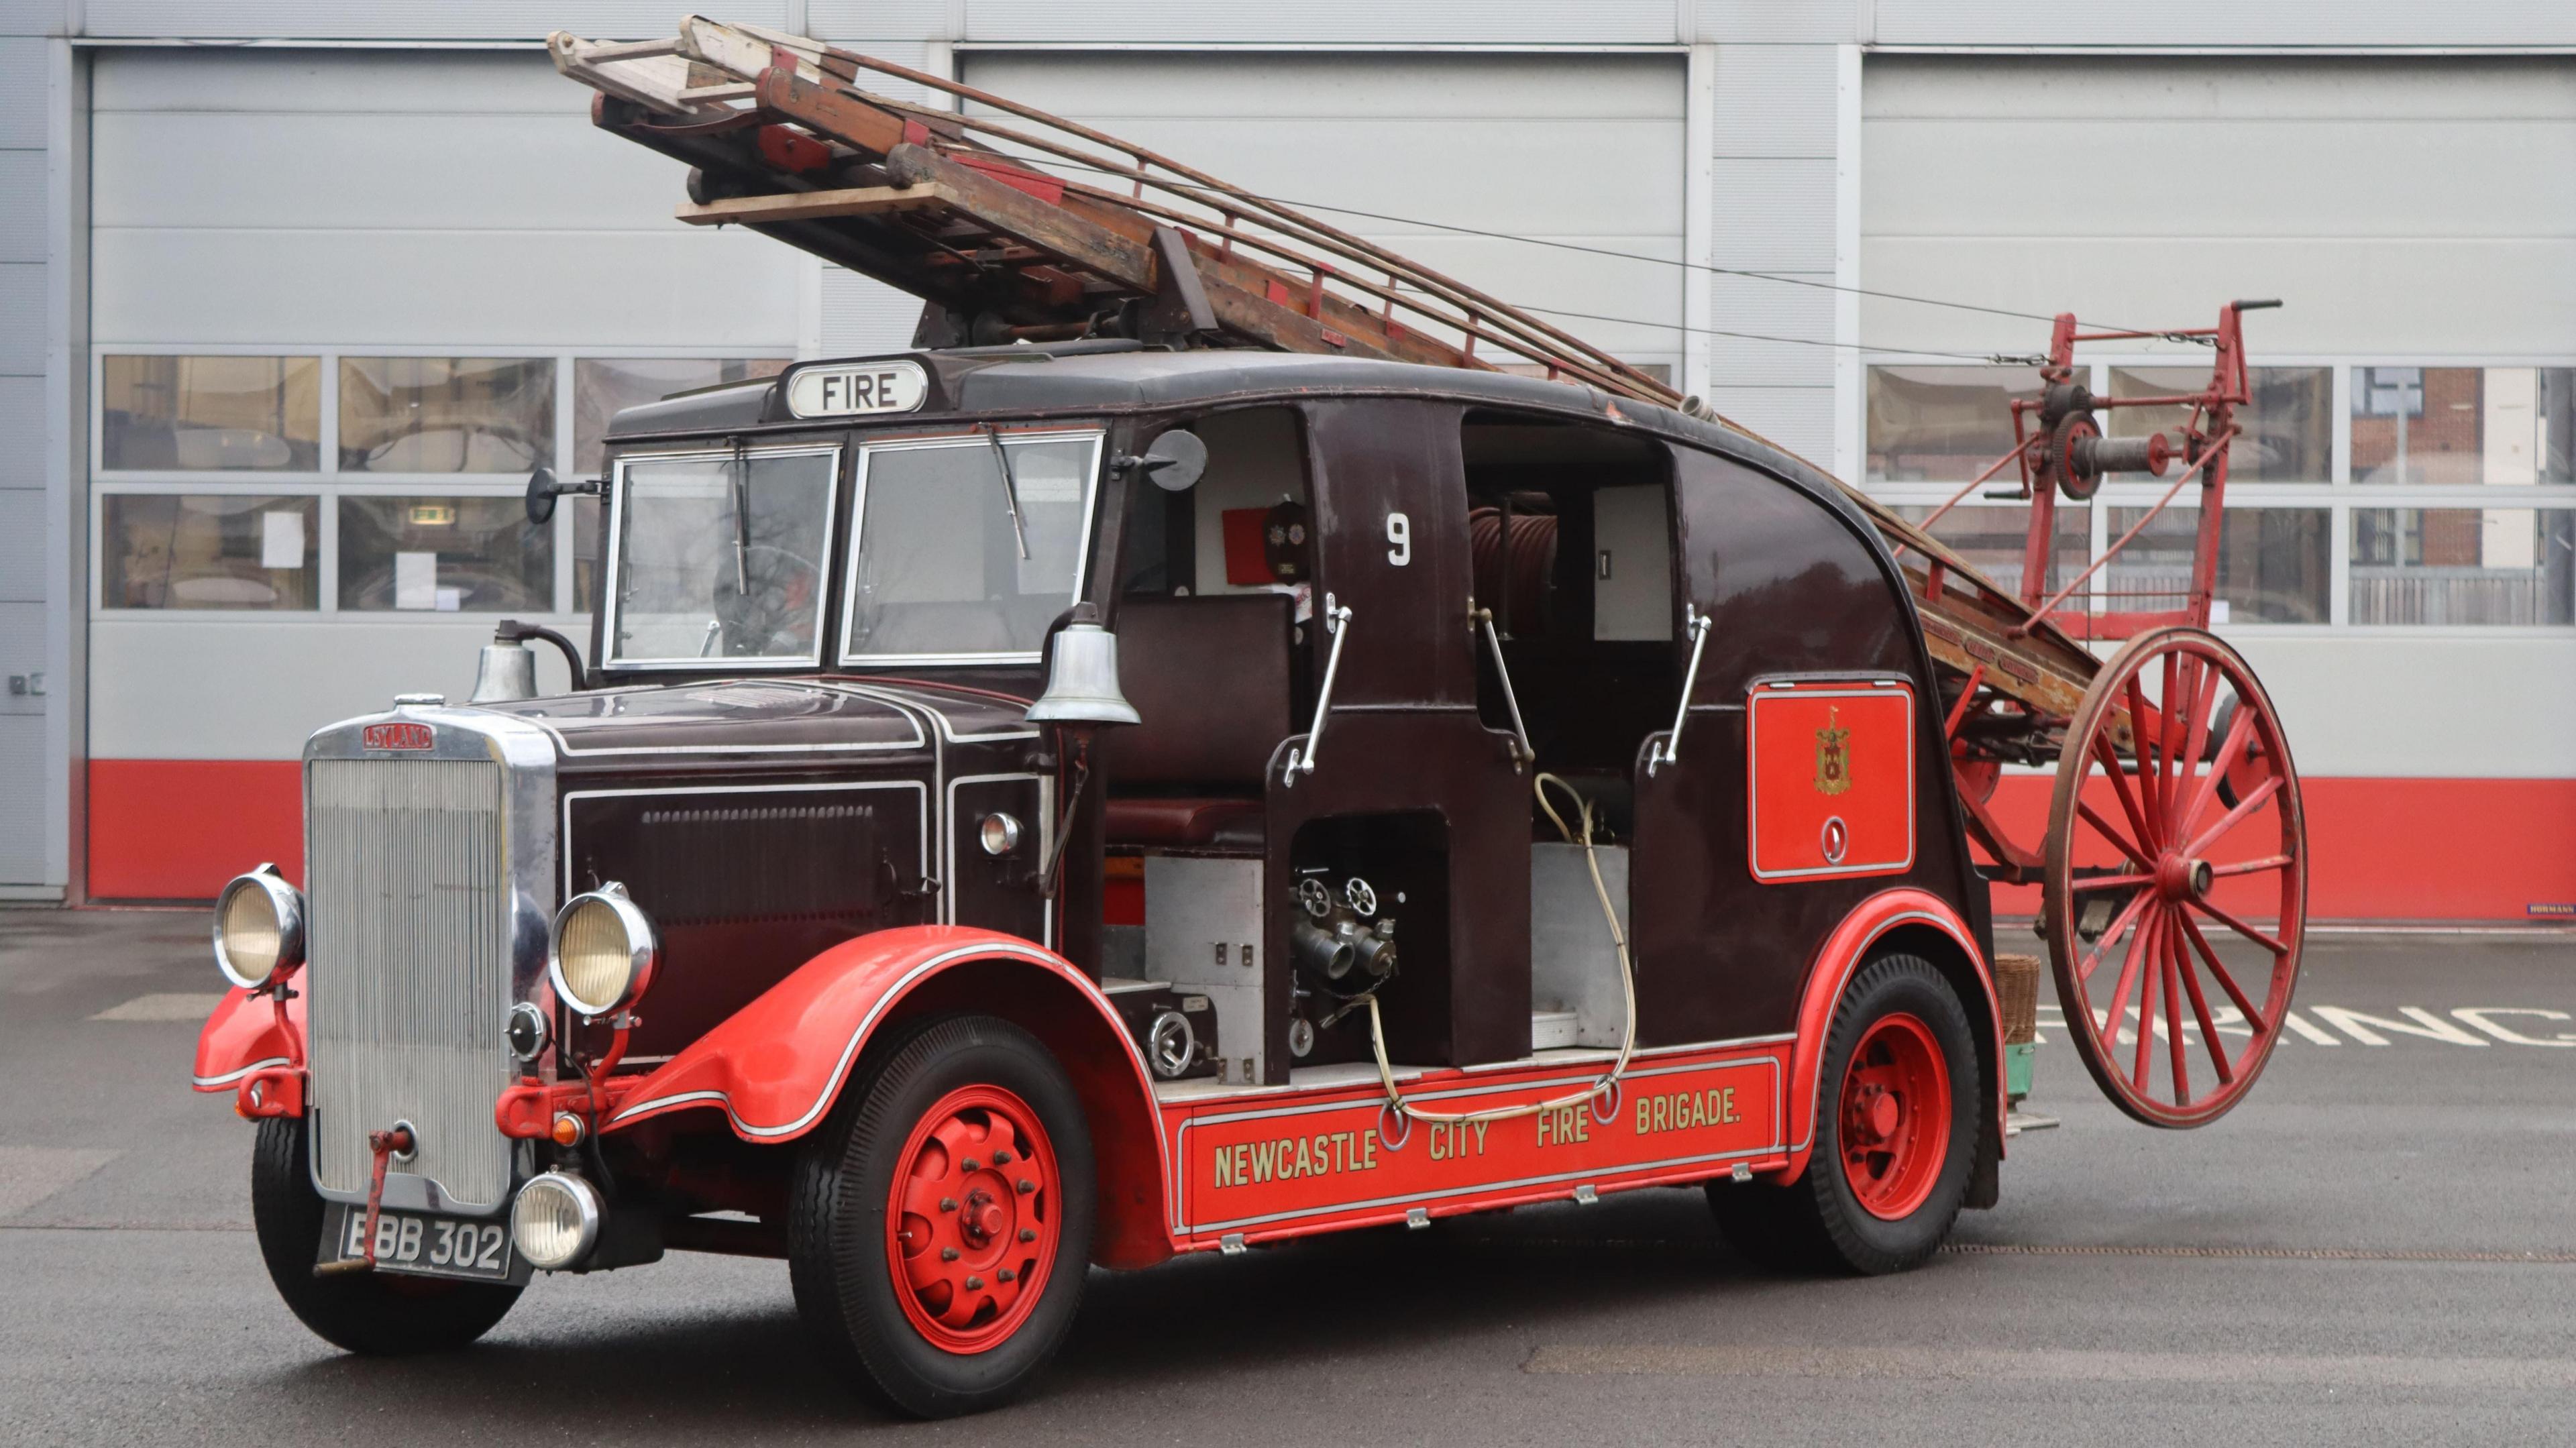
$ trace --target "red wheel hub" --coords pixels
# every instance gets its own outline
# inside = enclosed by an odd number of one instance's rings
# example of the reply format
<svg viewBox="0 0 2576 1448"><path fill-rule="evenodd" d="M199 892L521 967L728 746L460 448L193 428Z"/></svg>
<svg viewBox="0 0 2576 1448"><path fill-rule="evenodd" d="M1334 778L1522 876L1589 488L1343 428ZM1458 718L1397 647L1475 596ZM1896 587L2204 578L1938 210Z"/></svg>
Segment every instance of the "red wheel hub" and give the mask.
<svg viewBox="0 0 2576 1448"><path fill-rule="evenodd" d="M1039 1117L1018 1096L997 1086L977 1085L952 1090L917 1122L900 1155L886 1213L889 1262L898 1299L912 1325L933 1345L960 1354L982 1351L1004 1341L1024 1322L1042 1296L1060 1233L1057 1160Z"/></svg>
<svg viewBox="0 0 2576 1448"><path fill-rule="evenodd" d="M1899 1220L1917 1210L1931 1194L1946 1160L1952 1108L1948 1072L1937 1042L1926 1022L1901 1012L1880 1019L1867 1030L1849 1057L1839 1100L1840 1154L1846 1180L1863 1209L1884 1220Z"/></svg>

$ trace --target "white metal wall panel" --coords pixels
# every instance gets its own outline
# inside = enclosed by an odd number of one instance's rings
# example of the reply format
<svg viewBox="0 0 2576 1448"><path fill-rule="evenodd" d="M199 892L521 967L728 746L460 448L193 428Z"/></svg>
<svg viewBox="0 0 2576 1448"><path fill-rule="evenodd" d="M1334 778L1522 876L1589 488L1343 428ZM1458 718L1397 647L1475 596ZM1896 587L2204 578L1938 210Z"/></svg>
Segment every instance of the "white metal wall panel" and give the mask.
<svg viewBox="0 0 2576 1448"><path fill-rule="evenodd" d="M1717 386L1804 386L1831 390L1836 355L1831 342L1836 294L1823 288L1757 278L1720 275L1712 279L1713 328L1784 340L1759 341L1744 337L1716 336L1711 345L1712 383ZM1830 284L1833 274L1772 273L1772 275Z"/></svg>
<svg viewBox="0 0 2576 1448"><path fill-rule="evenodd" d="M1719 44L1713 110L1713 172L1710 224L1714 264L1827 283L1833 280L1836 232L1836 53L1831 45ZM1736 420L1809 457L1829 457L1835 356L1831 347L1799 344L1834 340L1834 293L1820 287L1722 274L1710 282L1713 329L1793 340L1764 341L1715 335L1709 345L1712 389L1741 401L1716 404Z"/></svg>
<svg viewBox="0 0 2576 1448"><path fill-rule="evenodd" d="M46 819L50 806L45 785L49 775L46 745L47 721L41 713L0 713L0 822L8 822L0 828L0 882L36 882L48 879L47 831L27 823Z"/></svg>
<svg viewBox="0 0 2576 1448"><path fill-rule="evenodd" d="M0 263L0 375L42 376L46 337L45 294L45 268L42 264Z"/></svg>
<svg viewBox="0 0 2576 1448"><path fill-rule="evenodd" d="M66 0L0 0L0 36L38 36L64 33L66 26Z"/></svg>
<svg viewBox="0 0 2576 1448"><path fill-rule="evenodd" d="M2201 318L2225 297L2282 296L2289 305L2261 319L2261 346L2281 352L2562 354L2576 335L2576 61L2528 59L2118 59L1873 56L1863 92L1863 275L1869 287L2053 313L2064 308L2124 324ZM1863 338L1873 345L2027 350L2037 342L2026 323L1871 300L1863 304Z"/></svg>
<svg viewBox="0 0 2576 1448"><path fill-rule="evenodd" d="M2528 46L2576 44L2576 10L2558 0L2456 0L2438 5L2406 0L2175 0L2156 5L2065 4L2055 0L1874 0L1875 41L1892 45L2275 46Z"/></svg>
<svg viewBox="0 0 2576 1448"><path fill-rule="evenodd" d="M1679 38L1673 0L1602 0L1579 6L1536 0L1311 0L1301 4L1210 3L1206 0L962 0L968 41L1189 44L1370 44L1445 43L1674 44Z"/></svg>
<svg viewBox="0 0 2576 1448"><path fill-rule="evenodd" d="M655 0L405 0L86 0L86 34L108 37L264 37L378 39L541 39L552 30L564 29L589 38L643 38L671 33L682 10ZM788 0L729 0L719 18L783 27L787 18Z"/></svg>
<svg viewBox="0 0 2576 1448"><path fill-rule="evenodd" d="M794 253L755 235L684 228L670 218L682 195L682 169L587 124L587 91L561 79L537 53L151 52L101 54L94 107L93 324L100 343L390 346L565 345L764 348L792 345L797 291Z"/></svg>
<svg viewBox="0 0 2576 1448"><path fill-rule="evenodd" d="M39 376L0 376L0 488L43 489L47 471L40 441L46 434L45 379Z"/></svg>
<svg viewBox="0 0 2576 1448"><path fill-rule="evenodd" d="M1266 195L1405 218L1394 222L1325 211L1327 218L1511 302L1658 324L1643 326L1557 318L1571 331L1633 360L1679 367L1680 259L1685 70L1680 55L1209 55L973 52L963 56L968 82L1095 125ZM1576 242L1662 258L1662 264L1589 257L1508 240L1456 235L1417 222Z"/></svg>
<svg viewBox="0 0 2576 1448"><path fill-rule="evenodd" d="M1745 386L1720 384L1712 387L1707 401L1723 416L1826 470L1832 462L1827 447L1831 437L1834 401L1831 387L1793 386Z"/></svg>
<svg viewBox="0 0 2576 1448"><path fill-rule="evenodd" d="M45 234L48 211L46 204L46 151L28 148L24 150L0 150L0 262L43 262L46 254Z"/></svg>
<svg viewBox="0 0 2576 1448"><path fill-rule="evenodd" d="M923 309L922 300L868 277L837 266L826 266L822 272L820 343L824 356L861 356L908 349Z"/></svg>
<svg viewBox="0 0 2576 1448"><path fill-rule="evenodd" d="M492 615L377 620L349 616L301 625L233 619L139 618L129 614L96 616L91 622L91 755L103 759L289 760L297 758L309 733L334 721L388 708L397 692L438 692L460 701L471 694L479 649L491 639ZM560 661L550 649L538 659L541 692L568 688ZM186 720L174 725L166 716L184 699ZM244 677L261 681L256 691L238 687Z"/></svg>
<svg viewBox="0 0 2576 1448"><path fill-rule="evenodd" d="M47 115L48 86L47 41L39 37L0 37L0 148L44 149L48 144Z"/></svg>
<svg viewBox="0 0 2576 1448"><path fill-rule="evenodd" d="M807 0L807 33L833 42L858 42L860 48L883 54L864 42L889 40L917 42L927 39L954 39L957 10L954 0ZM902 59L899 55L885 54L885 58Z"/></svg>
<svg viewBox="0 0 2576 1448"><path fill-rule="evenodd" d="M2484 638L2274 634L2239 636L2236 641L2278 705L2301 773L2319 776L2471 778L2576 778L2576 642L2550 638Z"/></svg>
<svg viewBox="0 0 2576 1448"><path fill-rule="evenodd" d="M45 595L46 532L44 514L45 493L41 489L0 487L0 601L43 603Z"/></svg>

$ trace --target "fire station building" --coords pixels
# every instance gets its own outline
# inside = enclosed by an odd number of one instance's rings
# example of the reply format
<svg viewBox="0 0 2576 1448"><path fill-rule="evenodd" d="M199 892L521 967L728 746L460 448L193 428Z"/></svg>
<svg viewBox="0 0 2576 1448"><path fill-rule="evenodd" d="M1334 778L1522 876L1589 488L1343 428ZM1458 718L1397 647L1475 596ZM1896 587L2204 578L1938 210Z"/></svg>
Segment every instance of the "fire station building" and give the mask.
<svg viewBox="0 0 2576 1448"><path fill-rule="evenodd" d="M2247 321L2257 392L2230 491L2219 629L2247 653L2283 708L2306 787L2320 920L2531 921L2576 914L2576 6L2532 0L2406 5L2234 0L2123 8L2011 0L1448 0L1300 6L1179 0L738 0L719 17L807 32L1090 122L1383 241L1668 375L1733 418L1901 505L1930 509L2002 453L2054 312L2142 331L2210 325L2227 298L2282 298ZM792 361L905 347L918 305L763 237L676 225L679 168L589 127L588 91L553 74L542 37L667 35L675 7L627 0L0 0L0 894L79 901L196 900L261 858L302 874L296 757L309 731L412 691L468 692L477 648L505 615L576 627L597 580L584 507L531 527L519 497L531 468L583 476L617 407ZM2206 351L2161 340L2090 356L2096 392L2149 396L2206 375ZM2194 515L2173 510L2091 586L2099 608L2187 569ZM2021 507L1973 496L1938 531L2009 578L2020 567ZM2064 513L2067 558L2126 533L2163 486L2139 480ZM2006 805L2036 813L2048 782L2008 778Z"/></svg>

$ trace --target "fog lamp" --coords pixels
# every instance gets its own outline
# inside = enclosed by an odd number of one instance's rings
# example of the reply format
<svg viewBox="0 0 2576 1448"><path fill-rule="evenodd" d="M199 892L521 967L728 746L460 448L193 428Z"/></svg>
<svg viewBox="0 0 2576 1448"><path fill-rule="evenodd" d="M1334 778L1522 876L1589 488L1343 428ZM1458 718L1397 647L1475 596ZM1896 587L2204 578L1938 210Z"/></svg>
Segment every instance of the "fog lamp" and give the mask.
<svg viewBox="0 0 2576 1448"><path fill-rule="evenodd" d="M281 877L272 863L265 863L227 883L217 900L212 935L214 956L221 972L233 984L250 990L262 986L280 971L293 969L303 962L303 902L299 891Z"/></svg>
<svg viewBox="0 0 2576 1448"><path fill-rule="evenodd" d="M591 1251L599 1236L603 1204L597 1189L582 1178L550 1171L531 1179L520 1191L512 1207L511 1221L513 1242L520 1254L537 1268L559 1272L577 1264Z"/></svg>
<svg viewBox="0 0 2576 1448"><path fill-rule="evenodd" d="M1022 824L1009 813L996 812L983 816L979 826L979 837L982 848L991 856L1000 857L1009 855L1018 848L1024 833Z"/></svg>
<svg viewBox="0 0 2576 1448"><path fill-rule="evenodd" d="M649 918L631 901L622 885L613 882L596 891L573 898L557 915L550 935L549 976L558 997L585 1017L604 1016L634 1003L649 986L658 957L658 939Z"/></svg>

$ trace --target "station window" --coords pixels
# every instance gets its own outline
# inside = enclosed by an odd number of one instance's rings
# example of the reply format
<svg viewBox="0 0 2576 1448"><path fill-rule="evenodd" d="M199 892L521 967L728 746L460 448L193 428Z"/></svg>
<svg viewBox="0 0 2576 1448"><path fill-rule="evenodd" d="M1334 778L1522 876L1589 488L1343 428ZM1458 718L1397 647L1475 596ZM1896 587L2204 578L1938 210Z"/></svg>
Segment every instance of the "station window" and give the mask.
<svg viewBox="0 0 2576 1448"><path fill-rule="evenodd" d="M2249 367L2250 401L2233 414L2243 433L2230 449L2230 483L2279 482L2325 483L2331 480L2333 434L2332 369L2324 367ZM2114 399L2178 395L2197 392L2209 385L2208 367L2108 367L2108 395ZM2177 440L2190 411L2187 407L2109 408L2100 415L2110 436L2142 436L2162 430Z"/></svg>
<svg viewBox="0 0 2576 1448"><path fill-rule="evenodd" d="M685 392L748 379L775 376L787 366L786 359L642 358L580 358L574 365L574 469L584 476L596 475L604 457L603 438L616 411Z"/></svg>
<svg viewBox="0 0 2576 1448"><path fill-rule="evenodd" d="M1866 475L1870 482L1927 481L1965 483L2012 450L2015 441L2009 405L2013 400L2038 398L2041 384L2037 370L2028 366L1874 366L1868 370Z"/></svg>
<svg viewBox="0 0 2576 1448"><path fill-rule="evenodd" d="M2003 587L2019 590L2024 573L2030 509L2026 504L1963 504L1942 515L1931 527L1931 535L1954 550L1967 563ZM2085 509L2061 504L2055 515L2051 589L2080 572L2088 560L2089 520ZM1894 510L1908 521L1919 524L1935 511L1931 505L1900 505Z"/></svg>
<svg viewBox="0 0 2576 1448"><path fill-rule="evenodd" d="M2527 485L2576 483L2570 448L2576 444L2576 368L2371 366L2354 369L2351 392L2352 476L2355 483L2394 486Z"/></svg>
<svg viewBox="0 0 2576 1448"><path fill-rule="evenodd" d="M2355 509L2351 522L2350 615L2355 624L2508 626L2576 623L2576 511L2519 507Z"/></svg>
<svg viewBox="0 0 2576 1448"><path fill-rule="evenodd" d="M339 366L339 467L342 472L399 473L525 473L554 459L555 358L342 357Z"/></svg>
<svg viewBox="0 0 2576 1448"><path fill-rule="evenodd" d="M312 610L319 604L319 499L315 496L148 494L111 494L101 500L101 591L109 608L185 609Z"/></svg>
<svg viewBox="0 0 2576 1448"><path fill-rule="evenodd" d="M2222 519L2212 622L2324 624L2330 613L2331 514L2323 509L2228 507ZM2147 522L2143 531L2103 569L2103 608L2117 612L2174 610L2187 603L2201 515L2196 508L2170 507ZM2109 538L2123 537L2147 515L2145 508L2112 508L2107 523Z"/></svg>
<svg viewBox="0 0 2576 1448"><path fill-rule="evenodd" d="M339 499L339 608L349 611L550 612L553 596L553 529L528 523L522 498L515 496L382 496L350 494Z"/></svg>
<svg viewBox="0 0 2576 1448"><path fill-rule="evenodd" d="M101 466L111 470L194 471L314 471L320 466L320 359L316 357L117 355L101 359Z"/></svg>

